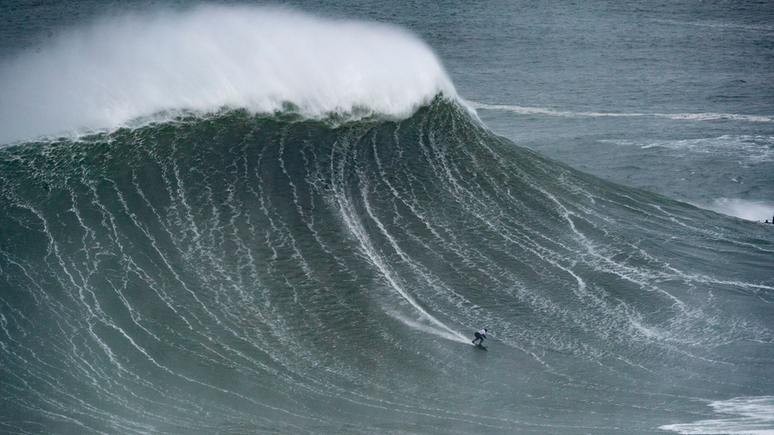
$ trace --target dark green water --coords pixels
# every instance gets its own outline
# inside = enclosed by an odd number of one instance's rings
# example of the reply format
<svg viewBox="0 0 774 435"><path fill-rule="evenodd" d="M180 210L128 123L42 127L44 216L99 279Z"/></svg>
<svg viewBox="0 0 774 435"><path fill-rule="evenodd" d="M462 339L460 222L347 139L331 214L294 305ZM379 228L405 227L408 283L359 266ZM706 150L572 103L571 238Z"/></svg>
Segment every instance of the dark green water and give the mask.
<svg viewBox="0 0 774 435"><path fill-rule="evenodd" d="M758 221L771 216L772 127L771 6L766 3L519 2L506 4L371 2L295 2L313 16L246 5L202 8L162 1L60 3L19 1L0 4L0 369L0 434L613 434L630 433L741 434L774 432L774 230ZM489 328L486 352L469 344L476 329ZM321 16L383 22L399 27L325 19Z"/></svg>
<svg viewBox="0 0 774 435"><path fill-rule="evenodd" d="M772 318L771 233L762 225L749 228L732 219L710 219L711 213L643 192L621 188L577 172L490 134L453 103L438 100L405 121L369 120L340 125L231 111L87 137L8 147L0 151L2 311L2 431L8 433L606 433L652 433L663 424L692 421L711 414L703 400L768 394L771 387ZM485 353L468 344L474 329L486 326L492 333Z"/></svg>

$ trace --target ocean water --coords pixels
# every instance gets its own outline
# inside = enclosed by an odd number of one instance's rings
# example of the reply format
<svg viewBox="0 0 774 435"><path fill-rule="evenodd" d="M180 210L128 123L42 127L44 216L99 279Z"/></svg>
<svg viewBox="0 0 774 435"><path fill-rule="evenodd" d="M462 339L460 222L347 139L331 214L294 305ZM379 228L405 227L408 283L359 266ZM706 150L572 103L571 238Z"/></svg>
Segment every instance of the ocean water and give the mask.
<svg viewBox="0 0 774 435"><path fill-rule="evenodd" d="M774 226L760 222L774 214L773 7L764 2L559 3L529 2L498 4L379 2L298 2L286 5L158 2L8 2L0 6L0 352L0 434L449 434L618 434L622 433L773 434L774 422ZM470 345L473 330L488 327L487 351Z"/></svg>

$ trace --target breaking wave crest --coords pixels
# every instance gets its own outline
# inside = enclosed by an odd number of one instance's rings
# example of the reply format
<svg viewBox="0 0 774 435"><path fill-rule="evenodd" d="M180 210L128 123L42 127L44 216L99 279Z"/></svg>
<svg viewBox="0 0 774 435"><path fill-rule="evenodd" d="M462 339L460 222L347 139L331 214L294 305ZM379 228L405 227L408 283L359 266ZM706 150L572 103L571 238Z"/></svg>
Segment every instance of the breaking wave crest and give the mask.
<svg viewBox="0 0 774 435"><path fill-rule="evenodd" d="M376 114L405 118L440 93L454 100L456 91L437 57L427 45L406 31L388 25L317 18L288 10L251 7L225 7L207 6L180 13L162 12L103 20L87 28L69 31L39 53L22 56L0 67L0 143L65 132L117 127L137 118L178 110L207 112L229 107L269 113L290 108L305 117L316 118L335 113L358 117Z"/></svg>

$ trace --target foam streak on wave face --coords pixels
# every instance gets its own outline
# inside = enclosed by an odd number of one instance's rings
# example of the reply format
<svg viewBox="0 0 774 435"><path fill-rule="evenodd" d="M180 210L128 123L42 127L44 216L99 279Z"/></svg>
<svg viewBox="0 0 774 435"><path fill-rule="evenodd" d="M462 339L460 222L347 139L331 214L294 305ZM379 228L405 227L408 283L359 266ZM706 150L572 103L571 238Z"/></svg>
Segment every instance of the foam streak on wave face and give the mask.
<svg viewBox="0 0 774 435"><path fill-rule="evenodd" d="M222 107L242 107L258 112L271 112L282 108L284 102L293 103L304 116L317 117L359 109L400 118L408 116L439 93L456 99L454 87L436 56L428 46L407 31L381 24L325 20L285 10L250 7L215 7L209 6L182 13L160 13L149 16L133 16L99 22L90 28L71 31L40 53L23 56L0 67L0 142L25 139L35 136L85 128L113 128L134 119L166 110L212 111Z"/></svg>

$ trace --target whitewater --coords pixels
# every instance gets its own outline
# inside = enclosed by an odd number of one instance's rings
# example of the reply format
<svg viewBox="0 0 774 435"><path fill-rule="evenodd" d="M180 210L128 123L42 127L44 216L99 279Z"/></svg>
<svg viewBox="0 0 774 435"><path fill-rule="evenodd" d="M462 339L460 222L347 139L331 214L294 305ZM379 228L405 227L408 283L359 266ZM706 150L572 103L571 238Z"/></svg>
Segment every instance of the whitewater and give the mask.
<svg viewBox="0 0 774 435"><path fill-rule="evenodd" d="M375 114L406 118L440 92L450 98L457 97L453 85L432 50L405 30L384 24L325 20L287 10L240 7L221 8L209 6L182 13L161 13L132 16L100 21L87 28L68 31L35 56L23 56L3 65L0 76L0 91L4 97L0 114L0 142L15 141L37 135L72 133L118 127L139 119L163 119L164 112L191 111L207 113L224 107L248 109L255 112L268 113L284 110L288 104L303 117L320 118L333 114L363 116Z"/></svg>
<svg viewBox="0 0 774 435"><path fill-rule="evenodd" d="M713 206L742 215L758 204L746 221L714 212L712 203L664 196L659 190L619 184L581 171L521 145L539 146L538 129L573 122L571 129L553 131L548 153L568 137L619 121L593 145L617 152L701 153L738 156L737 142L747 146L748 167L767 163L769 114L711 107L704 110L595 110L462 97L437 51L412 28L275 7L210 5L178 10L133 10L101 16L56 33L38 49L0 56L0 374L0 433L15 434L364 434L534 433L539 434L772 434L773 426L774 282L771 272L774 232L756 218L770 203L729 194ZM738 122L757 131L740 142L737 134L691 139L622 136L617 132L651 122L705 123ZM480 327L491 330L486 352L469 342ZM513 115L525 126L512 138L492 131L509 129ZM474 52L461 49L452 65Z"/></svg>

